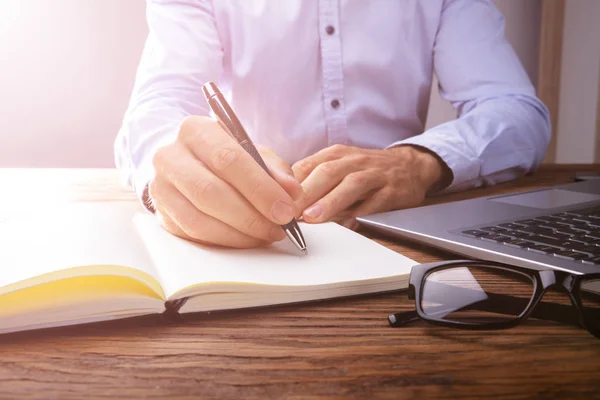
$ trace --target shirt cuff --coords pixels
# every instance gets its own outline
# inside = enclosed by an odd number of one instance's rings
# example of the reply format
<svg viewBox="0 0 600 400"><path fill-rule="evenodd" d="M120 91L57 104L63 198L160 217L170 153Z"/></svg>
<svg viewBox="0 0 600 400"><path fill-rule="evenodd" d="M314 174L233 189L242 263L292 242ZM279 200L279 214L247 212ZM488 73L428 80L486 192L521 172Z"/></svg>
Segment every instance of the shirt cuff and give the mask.
<svg viewBox="0 0 600 400"><path fill-rule="evenodd" d="M422 147L436 154L446 165L452 173L452 179L449 185L439 192L444 193L459 191L474 187L480 175L480 161L472 151L455 131L449 131L444 128L444 124L418 135L391 144L388 148L404 145L412 145Z"/></svg>

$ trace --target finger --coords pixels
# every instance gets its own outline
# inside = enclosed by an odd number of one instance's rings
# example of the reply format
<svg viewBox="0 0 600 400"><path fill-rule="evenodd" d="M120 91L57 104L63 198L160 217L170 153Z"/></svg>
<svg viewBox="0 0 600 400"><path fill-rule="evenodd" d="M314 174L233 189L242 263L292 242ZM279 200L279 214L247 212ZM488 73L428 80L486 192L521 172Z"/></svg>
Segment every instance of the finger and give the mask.
<svg viewBox="0 0 600 400"><path fill-rule="evenodd" d="M323 163L313 170L309 177L306 178L302 184L304 192L303 197L297 201L297 206L301 212L329 193L332 190L348 175L356 171L358 166L349 159L345 158Z"/></svg>
<svg viewBox="0 0 600 400"><path fill-rule="evenodd" d="M289 194L228 134L215 122L207 118L195 117L186 119L180 129L181 140L199 160L206 164L213 173L241 193L261 214L275 223L280 224L288 223L294 217L293 202Z"/></svg>
<svg viewBox="0 0 600 400"><path fill-rule="evenodd" d="M199 211L218 220L247 235L267 241L277 241L282 239L286 236L281 227L275 224L261 214L237 191L228 184L216 176L190 154L186 156L185 151L171 157L169 179L175 188L189 200Z"/></svg>
<svg viewBox="0 0 600 400"><path fill-rule="evenodd" d="M346 210L341 212L335 216L331 218L331 221L341 224L345 221L354 217L350 210Z"/></svg>
<svg viewBox="0 0 600 400"><path fill-rule="evenodd" d="M160 183L155 185L152 196L157 206L157 216L166 230L177 236L200 243L239 248L250 248L267 244L266 242L238 231L230 226L201 212L182 194L174 187L168 183Z"/></svg>
<svg viewBox="0 0 600 400"><path fill-rule="evenodd" d="M359 200L363 200L370 193L380 188L385 184L385 180L379 173L367 171L362 171L349 174L343 179L341 183L310 207L302 213L304 220L310 223L317 223L329 220L350 207Z"/></svg>
<svg viewBox="0 0 600 400"><path fill-rule="evenodd" d="M358 229L359 225L355 218L347 218L340 220L338 223L348 229L355 231Z"/></svg>
<svg viewBox="0 0 600 400"><path fill-rule="evenodd" d="M353 216L351 211L347 210L345 210L337 215L331 219L331 221L343 226L347 228L352 230L356 230L357 229L359 225L354 216Z"/></svg>
<svg viewBox="0 0 600 400"><path fill-rule="evenodd" d="M273 152L267 149L261 148L259 152L260 152L272 176L279 184L290 196L294 201L298 199L302 196L303 192L302 186L300 184L296 179L290 166Z"/></svg>
<svg viewBox="0 0 600 400"><path fill-rule="evenodd" d="M155 214L159 221L161 226L166 230L172 234L181 238L189 240L193 239L183 231L167 214L156 208Z"/></svg>
<svg viewBox="0 0 600 400"><path fill-rule="evenodd" d="M411 207L420 204L421 201L413 195L412 196L408 190L401 193L395 192L389 188L383 188L375 193L358 207L354 213L355 216L362 216L389 211L395 209L399 209Z"/></svg>
<svg viewBox="0 0 600 400"><path fill-rule="evenodd" d="M349 154L353 151L352 147L340 145L333 145L318 152L304 159L299 161L292 166L292 169L297 180L302 184L306 178L307 179L318 166L330 161L342 158L344 156Z"/></svg>

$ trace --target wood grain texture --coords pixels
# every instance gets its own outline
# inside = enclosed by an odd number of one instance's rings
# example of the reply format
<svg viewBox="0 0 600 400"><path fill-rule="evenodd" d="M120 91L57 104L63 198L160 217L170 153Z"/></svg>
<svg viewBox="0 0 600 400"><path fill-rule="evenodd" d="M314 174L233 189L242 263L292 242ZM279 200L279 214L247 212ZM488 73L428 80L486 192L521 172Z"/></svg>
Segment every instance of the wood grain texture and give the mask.
<svg viewBox="0 0 600 400"><path fill-rule="evenodd" d="M596 117L595 146L595 155L594 162L600 162L600 69L598 72L599 74L597 96L597 104Z"/></svg>
<svg viewBox="0 0 600 400"><path fill-rule="evenodd" d="M600 398L600 342L581 328L533 320L520 327L498 332L470 332L430 326L421 322L402 328L390 328L385 319L389 313L414 308L404 292L257 309L193 314L178 322L165 321L158 315L122 321L12 334L0 336L0 398L78 399L83 398L200 398L320 399L405 398L519 399L534 398L587 399ZM78 201L137 201L129 191L117 183L115 172L110 170L0 170L0 184L4 193L0 205L12 204L13 209L0 208L0 217L17 212L26 213L29 207L44 207ZM576 170L600 170L599 166L546 166L534 175L509 184L429 199L428 204L569 182ZM372 236L376 240L421 262L455 258L448 254L419 245ZM44 187L44 194L33 188Z"/></svg>
<svg viewBox="0 0 600 400"><path fill-rule="evenodd" d="M540 3L542 8L541 15L541 20L540 43L538 61L538 70L537 93L539 98L547 107L550 113L552 129L552 135L544 161L544 162L549 163L555 162L556 157L557 133L560 90L560 81L562 58L562 49L564 22L565 4L565 0L544 0Z"/></svg>

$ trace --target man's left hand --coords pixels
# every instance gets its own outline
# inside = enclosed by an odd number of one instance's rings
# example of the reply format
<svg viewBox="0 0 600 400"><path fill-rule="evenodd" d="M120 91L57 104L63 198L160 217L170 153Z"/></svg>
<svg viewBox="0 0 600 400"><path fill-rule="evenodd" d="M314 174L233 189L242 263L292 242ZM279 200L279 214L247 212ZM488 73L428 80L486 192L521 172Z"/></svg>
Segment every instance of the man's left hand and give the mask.
<svg viewBox="0 0 600 400"><path fill-rule="evenodd" d="M429 152L413 146L405 145L383 150L365 149L340 145L334 145L296 163L292 168L295 176L302 185L305 195L296 202L304 220L309 223L316 223L334 220L352 229L356 227L355 217L374 213L415 206L421 203L432 186L447 178L447 167L435 156Z"/></svg>

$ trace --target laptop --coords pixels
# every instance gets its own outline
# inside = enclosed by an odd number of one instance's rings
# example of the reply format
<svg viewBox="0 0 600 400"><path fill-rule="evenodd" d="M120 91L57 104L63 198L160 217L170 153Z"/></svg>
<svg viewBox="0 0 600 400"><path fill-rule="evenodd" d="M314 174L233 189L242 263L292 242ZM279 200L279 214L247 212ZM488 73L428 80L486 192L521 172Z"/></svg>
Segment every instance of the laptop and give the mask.
<svg viewBox="0 0 600 400"><path fill-rule="evenodd" d="M436 205L386 212L358 218L359 223L390 235L424 243L470 258L493 261L540 270L551 268L577 274L600 272L600 178L590 180L517 193L485 197Z"/></svg>

